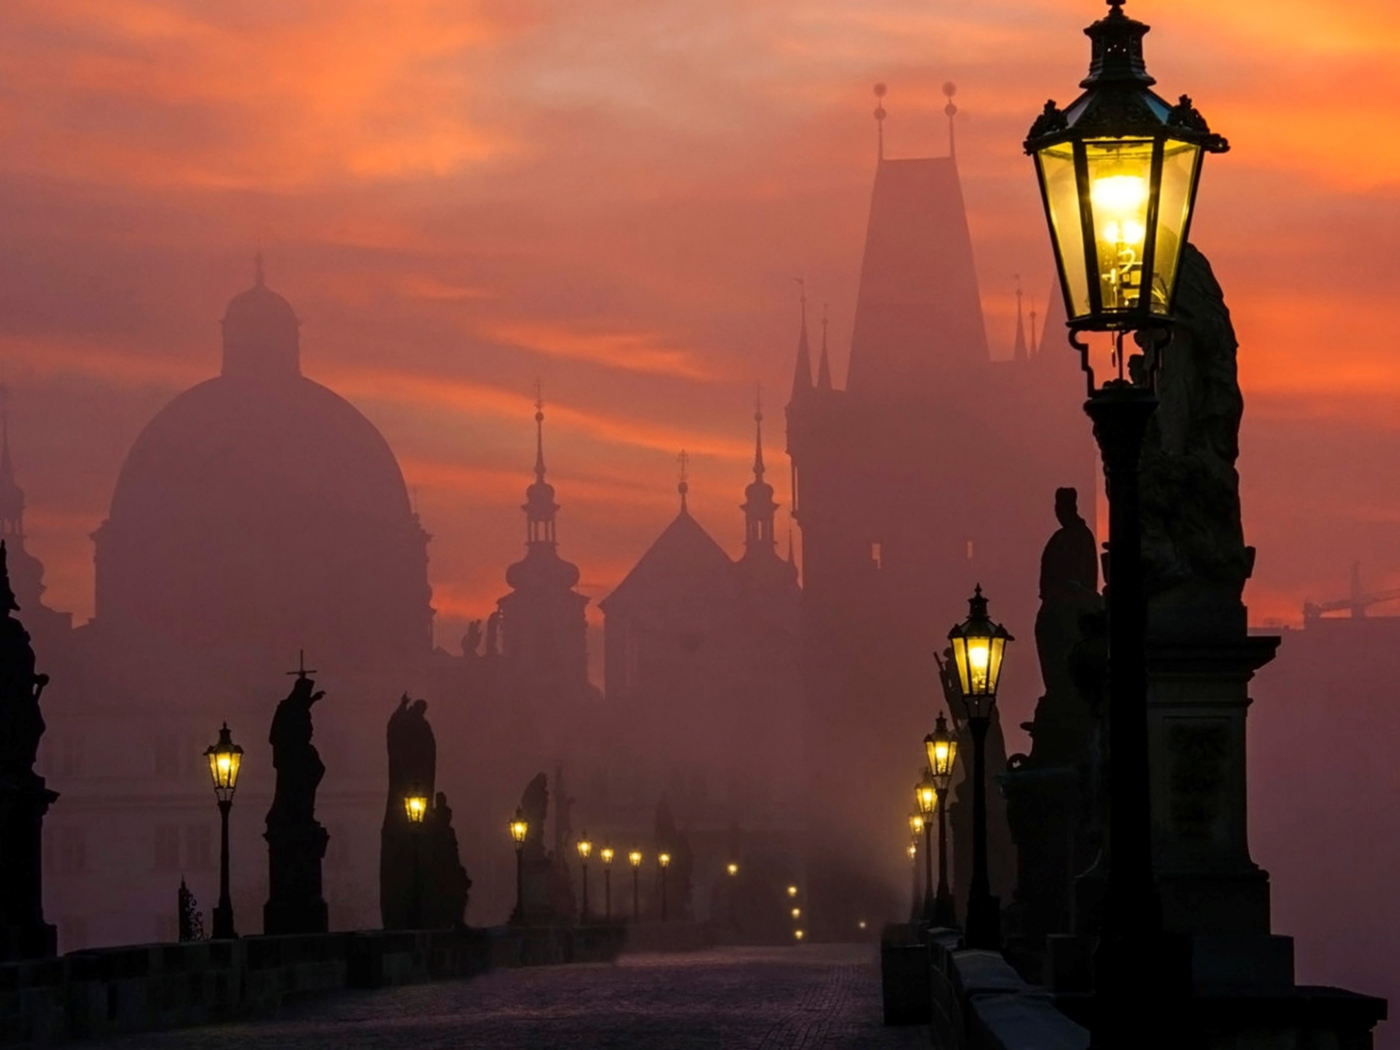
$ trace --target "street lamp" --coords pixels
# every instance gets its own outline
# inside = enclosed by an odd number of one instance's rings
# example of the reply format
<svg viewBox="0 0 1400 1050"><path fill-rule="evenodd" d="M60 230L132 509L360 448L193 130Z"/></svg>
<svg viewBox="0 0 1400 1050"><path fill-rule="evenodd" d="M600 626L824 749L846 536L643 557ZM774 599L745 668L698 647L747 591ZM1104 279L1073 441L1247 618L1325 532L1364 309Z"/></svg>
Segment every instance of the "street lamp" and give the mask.
<svg viewBox="0 0 1400 1050"><path fill-rule="evenodd" d="M661 852L658 857L660 873L661 911L661 922L667 921L667 895L666 872L671 860L670 854L666 852Z"/></svg>
<svg viewBox="0 0 1400 1050"><path fill-rule="evenodd" d="M218 741L205 750L221 819L220 891L218 903L213 911L212 939L230 939L236 937L229 885L229 817L241 765L243 749L232 742L229 728L225 722L219 732Z"/></svg>
<svg viewBox="0 0 1400 1050"><path fill-rule="evenodd" d="M969 618L951 629L949 636L957 671L957 682L966 710L974 743L973 788L973 868L969 890L966 939L968 948L998 949L1000 945L999 901L991 895L987 867L987 833L985 767L985 741L996 696L1006 644L1014 639L1004 628L989 619L986 600L978 585L969 603ZM926 771L928 779L932 785L933 771Z"/></svg>
<svg viewBox="0 0 1400 1050"><path fill-rule="evenodd" d="M911 878L911 903L910 918L911 926L919 921L921 913L921 895L919 891L917 868L917 831L912 836L906 850L910 862ZM920 831L922 828L922 818L920 818Z"/></svg>
<svg viewBox="0 0 1400 1050"><path fill-rule="evenodd" d="M740 867L735 863L732 862L727 865L727 874L732 877L737 876Z"/></svg>
<svg viewBox="0 0 1400 1050"><path fill-rule="evenodd" d="M1064 111L1050 101L1030 129L1024 148L1035 160L1069 318L1070 342L1079 352L1090 390L1086 406L1103 461L1109 507L1108 580L1108 682L1107 753L1109 758L1108 871L1095 967L1098 1007L1091 1037L1096 1048L1132 1045L1132 1028L1142 1021L1142 998L1159 984L1147 976L1161 957L1162 914L1152 864L1146 658L1146 609L1141 559L1139 464L1145 428L1156 407L1155 374L1170 334L1181 258L1189 233L1203 155L1229 149L1184 95L1173 106L1152 92L1141 45L1149 27L1124 15L1121 0L1110 0L1110 14L1085 30L1092 40L1091 67L1081 95ZM1081 332L1113 332L1115 352L1110 378L1097 382ZM1131 331L1144 352L1133 367L1124 363L1123 336Z"/></svg>
<svg viewBox="0 0 1400 1050"><path fill-rule="evenodd" d="M915 785L915 795L918 812L911 817L911 831L914 824L913 816L918 816L918 830L924 835L925 885L921 917L924 922L932 924L935 918L934 911L935 907L931 844L932 818L940 800L936 787L928 771L924 770L921 779Z"/></svg>
<svg viewBox="0 0 1400 1050"><path fill-rule="evenodd" d="M588 862L592 849L592 845L585 830L577 843L577 850L580 860L582 872L582 892L581 923L588 923Z"/></svg>
<svg viewBox="0 0 1400 1050"><path fill-rule="evenodd" d="M523 893L523 849L529 827L522 808L518 807L514 818L509 825L509 830L515 846L516 858L516 881L517 899L512 921L518 924L524 923Z"/></svg>
<svg viewBox="0 0 1400 1050"><path fill-rule="evenodd" d="M605 884L605 922L611 923L611 916L610 876L611 866L616 853L610 845L605 845L599 853L602 861Z"/></svg>
<svg viewBox="0 0 1400 1050"><path fill-rule="evenodd" d="M955 904L949 887L947 867L947 797L957 753L957 739L948 729L944 715L941 711L937 717L934 731L924 738L929 770L937 792L938 840L938 879L935 897L934 919L935 925L952 928L956 926Z"/></svg>
<svg viewBox="0 0 1400 1050"><path fill-rule="evenodd" d="M633 901L634 905L633 918L635 923L639 918L639 872L643 857L641 851L633 849L627 856L632 869L633 879Z"/></svg>
<svg viewBox="0 0 1400 1050"><path fill-rule="evenodd" d="M419 786L415 785L409 789L404 798L404 806L412 837L412 879L408 928L413 929L421 928L423 924L421 912L421 844L422 830L428 810L429 799Z"/></svg>
<svg viewBox="0 0 1400 1050"><path fill-rule="evenodd" d="M795 898L798 893L798 887L795 885L789 885L787 888L787 893L790 898Z"/></svg>

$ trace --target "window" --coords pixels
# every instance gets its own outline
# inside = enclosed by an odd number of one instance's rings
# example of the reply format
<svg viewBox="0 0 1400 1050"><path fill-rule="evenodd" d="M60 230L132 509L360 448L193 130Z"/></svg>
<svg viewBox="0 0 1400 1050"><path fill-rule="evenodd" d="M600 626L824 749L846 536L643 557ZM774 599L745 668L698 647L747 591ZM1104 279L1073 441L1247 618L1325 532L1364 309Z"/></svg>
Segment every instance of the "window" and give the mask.
<svg viewBox="0 0 1400 1050"><path fill-rule="evenodd" d="M878 570L882 568L882 546L880 542L873 542L871 545L871 552L870 556L875 568Z"/></svg>
<svg viewBox="0 0 1400 1050"><path fill-rule="evenodd" d="M185 870L192 871L210 870L213 866L212 834L210 824L192 824L185 826Z"/></svg>
<svg viewBox="0 0 1400 1050"><path fill-rule="evenodd" d="M154 846L154 869L158 871L174 871L180 868L180 825L161 824L156 826Z"/></svg>
<svg viewBox="0 0 1400 1050"><path fill-rule="evenodd" d="M974 559L974 541L970 539L966 541L966 559L970 561Z"/></svg>

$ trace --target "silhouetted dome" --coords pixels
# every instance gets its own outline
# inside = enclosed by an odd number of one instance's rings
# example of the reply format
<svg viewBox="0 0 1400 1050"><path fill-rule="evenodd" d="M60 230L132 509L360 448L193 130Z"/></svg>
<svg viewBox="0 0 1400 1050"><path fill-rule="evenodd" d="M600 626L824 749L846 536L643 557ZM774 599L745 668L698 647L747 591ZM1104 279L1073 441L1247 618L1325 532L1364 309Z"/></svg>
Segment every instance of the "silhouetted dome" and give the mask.
<svg viewBox="0 0 1400 1050"><path fill-rule="evenodd" d="M298 647L325 661L374 661L430 651L431 611L426 569L426 537L412 512L401 471L385 439L357 409L333 392L285 367L286 335L295 336L296 318L287 301L259 284L233 300L225 317L225 373L176 396L145 428L127 455L113 494L109 517L97 534L97 622L118 631L134 628L170 641L277 651L293 658Z"/></svg>
<svg viewBox="0 0 1400 1050"><path fill-rule="evenodd" d="M559 557L552 543L531 544L525 558L510 565L506 571L507 584L515 590L527 590L537 588L559 590L571 590L579 581L580 571L576 565Z"/></svg>

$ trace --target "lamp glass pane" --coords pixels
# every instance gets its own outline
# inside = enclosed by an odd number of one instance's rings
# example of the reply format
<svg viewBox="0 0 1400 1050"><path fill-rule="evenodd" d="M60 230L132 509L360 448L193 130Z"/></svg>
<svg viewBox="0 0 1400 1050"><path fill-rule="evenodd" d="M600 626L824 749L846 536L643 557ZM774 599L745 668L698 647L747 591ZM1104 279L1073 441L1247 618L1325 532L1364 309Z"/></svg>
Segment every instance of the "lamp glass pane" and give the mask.
<svg viewBox="0 0 1400 1050"><path fill-rule="evenodd" d="M1089 194L1102 305L1105 313L1132 311L1138 307L1142 287L1151 187L1153 142L1148 140L1104 139L1085 142L1085 149L1089 183Z"/></svg>
<svg viewBox="0 0 1400 1050"><path fill-rule="evenodd" d="M999 633L991 638L988 652L987 693L994 695L997 691L1004 655L1006 639L1003 634Z"/></svg>
<svg viewBox="0 0 1400 1050"><path fill-rule="evenodd" d="M1038 151L1036 157L1057 253L1061 264L1070 319L1086 316L1090 311L1089 278L1086 268L1081 215L1081 199L1075 173L1073 147L1072 143L1061 143Z"/></svg>
<svg viewBox="0 0 1400 1050"><path fill-rule="evenodd" d="M1151 309L1154 314L1168 315L1172 305L1179 265L1189 222L1202 153L1198 145L1168 138L1164 144L1164 149L1158 213Z"/></svg>

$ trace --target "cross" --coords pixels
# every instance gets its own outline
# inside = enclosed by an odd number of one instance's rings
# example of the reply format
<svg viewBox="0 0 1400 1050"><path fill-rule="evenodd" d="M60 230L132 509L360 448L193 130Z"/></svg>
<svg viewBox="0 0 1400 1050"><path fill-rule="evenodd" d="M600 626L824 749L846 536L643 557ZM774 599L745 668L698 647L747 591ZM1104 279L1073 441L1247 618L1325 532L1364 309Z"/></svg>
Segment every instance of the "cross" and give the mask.
<svg viewBox="0 0 1400 1050"><path fill-rule="evenodd" d="M542 379L537 377L535 386L537 395L535 405L537 412L542 412L544 405L542 391Z"/></svg>
<svg viewBox="0 0 1400 1050"><path fill-rule="evenodd" d="M683 484L688 481L688 469L689 457L687 451L682 449L677 458L680 466L680 480Z"/></svg>
<svg viewBox="0 0 1400 1050"><path fill-rule="evenodd" d="M299 666L297 670L285 672L288 675L295 675L300 679L304 679L311 675L318 673L315 669L306 669L304 665L304 650L299 650Z"/></svg>

